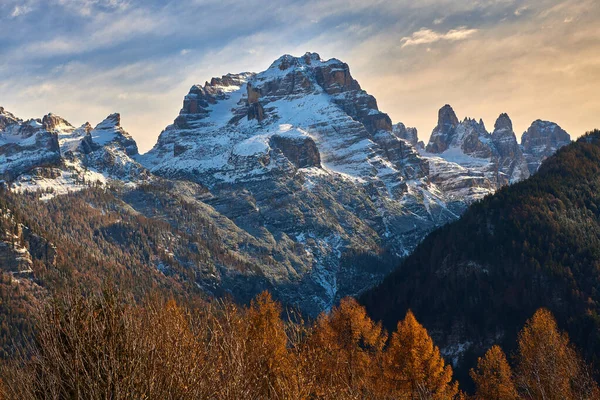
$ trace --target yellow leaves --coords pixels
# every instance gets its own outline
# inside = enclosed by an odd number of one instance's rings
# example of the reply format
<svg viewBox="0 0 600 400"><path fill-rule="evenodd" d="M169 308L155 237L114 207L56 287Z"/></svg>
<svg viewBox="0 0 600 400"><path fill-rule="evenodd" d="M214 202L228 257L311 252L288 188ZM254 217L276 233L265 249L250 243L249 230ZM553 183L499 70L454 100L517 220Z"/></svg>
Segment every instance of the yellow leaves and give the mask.
<svg viewBox="0 0 600 400"><path fill-rule="evenodd" d="M52 398L163 398L176 399L199 398L222 399L408 399L449 400L466 398L454 380L452 368L446 363L426 330L409 310L391 337L366 314L365 309L352 299L344 299L328 315L322 314L314 324L282 320L280 305L265 291L245 308L223 300L202 304L192 311L173 300L150 299L139 306L107 294L100 298L71 297L57 301L55 306L50 308L37 328L36 347L28 350L32 357L18 360L13 367L1 369L7 399L36 399L40 393L50 393ZM516 376L512 375L510 366L500 347L494 346L478 361L477 368L470 372L477 388L476 399L492 400L541 399L599 399L599 393L588 368L569 343L568 337L559 331L555 320L547 310L540 310L528 321L519 337Z"/></svg>
<svg viewBox="0 0 600 400"><path fill-rule="evenodd" d="M487 351L484 357L478 359L477 370L471 370L470 374L476 386L476 395L478 399L495 400L514 400L518 399L517 391L513 382L511 368L502 349L499 346L495 345Z"/></svg>
<svg viewBox="0 0 600 400"><path fill-rule="evenodd" d="M354 299L346 298L328 315L323 314L319 318L313 331L308 340L308 348L313 357L312 367L322 394L325 392L342 393L349 397L367 393L372 394L377 391L377 371L380 364L381 352L386 341L387 336L379 324L374 323L367 315L365 309L357 303Z"/></svg>
<svg viewBox="0 0 600 400"><path fill-rule="evenodd" d="M519 336L518 343L517 371L516 380L520 391L530 398L537 399L564 399L587 398L591 399L598 395L598 387L589 376L588 369L584 362L569 342L568 334L559 331L556 321L550 311L540 308L526 324Z"/></svg>
<svg viewBox="0 0 600 400"><path fill-rule="evenodd" d="M452 368L446 364L423 325L419 324L411 311L409 309L404 320L398 323L397 330L392 336L389 344L384 355L386 377L394 393L400 396L409 396L409 398L451 399L458 394L458 383L452 383Z"/></svg>
<svg viewBox="0 0 600 400"><path fill-rule="evenodd" d="M600 395L589 368L570 343L567 335L559 330L553 315L547 309L539 309L525 325L518 337L518 352L516 356L516 372L514 376L505 355L498 346L493 346L482 358L478 358L477 370L471 370L471 374L476 386L476 399L507 400L523 399L542 400L598 399Z"/></svg>

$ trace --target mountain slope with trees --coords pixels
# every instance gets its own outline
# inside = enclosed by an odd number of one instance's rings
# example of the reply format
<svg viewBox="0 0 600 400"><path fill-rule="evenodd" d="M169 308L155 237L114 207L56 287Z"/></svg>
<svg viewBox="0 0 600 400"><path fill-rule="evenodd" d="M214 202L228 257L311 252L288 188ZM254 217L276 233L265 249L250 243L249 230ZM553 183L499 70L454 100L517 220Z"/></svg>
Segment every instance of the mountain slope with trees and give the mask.
<svg viewBox="0 0 600 400"><path fill-rule="evenodd" d="M592 131L543 162L537 174L522 182L506 187L476 203L457 221L440 228L427 237L401 265L377 287L364 294L362 300L373 319L382 320L385 327L393 327L410 308L440 345L443 354L456 365L473 364L474 359L497 342L510 351L514 348L518 330L534 311L542 306L549 309L589 360L600 361L600 131Z"/></svg>

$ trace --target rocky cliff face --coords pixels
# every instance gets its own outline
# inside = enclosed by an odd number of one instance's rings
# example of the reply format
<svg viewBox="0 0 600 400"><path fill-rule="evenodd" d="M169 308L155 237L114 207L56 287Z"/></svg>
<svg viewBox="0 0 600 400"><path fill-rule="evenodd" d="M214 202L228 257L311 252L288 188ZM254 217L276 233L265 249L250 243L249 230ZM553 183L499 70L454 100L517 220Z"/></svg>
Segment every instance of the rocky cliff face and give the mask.
<svg viewBox="0 0 600 400"><path fill-rule="evenodd" d="M527 131L522 134L521 143L522 150L526 157L530 173L534 173L539 167L542 161L556 152L561 147L565 146L571 142L570 135L555 123L547 121L535 120Z"/></svg>
<svg viewBox="0 0 600 400"><path fill-rule="evenodd" d="M526 164L525 158L517 141L516 136L513 130L512 122L507 114L503 113L498 118L494 126L494 130L492 134L492 143L495 150L495 160L498 170L497 184L501 186L518 181L529 177L529 170Z"/></svg>
<svg viewBox="0 0 600 400"><path fill-rule="evenodd" d="M43 262L48 266L54 265L56 258L56 250L54 246L42 237L34 233L27 227L15 222L10 210L6 209L0 209L0 271L9 273L16 277L28 276L32 274L33 261L38 260Z"/></svg>
<svg viewBox="0 0 600 400"><path fill-rule="evenodd" d="M407 127L402 123L400 122L393 125L393 132L398 138L403 139L409 142L410 144L418 149L422 149L425 147L423 142L418 140L418 132L416 128L411 127Z"/></svg>
<svg viewBox="0 0 600 400"><path fill-rule="evenodd" d="M431 135L426 148L427 152L438 154L438 153L442 153L448 149L453 141L455 141L457 134L456 130L459 124L458 118L450 105L446 105L440 109L438 115L438 122Z"/></svg>
<svg viewBox="0 0 600 400"><path fill-rule="evenodd" d="M53 124L57 123L50 114L42 120L34 120L22 121L0 107L0 178L10 180L35 167L54 165L60 161L60 154L57 136L53 129Z"/></svg>

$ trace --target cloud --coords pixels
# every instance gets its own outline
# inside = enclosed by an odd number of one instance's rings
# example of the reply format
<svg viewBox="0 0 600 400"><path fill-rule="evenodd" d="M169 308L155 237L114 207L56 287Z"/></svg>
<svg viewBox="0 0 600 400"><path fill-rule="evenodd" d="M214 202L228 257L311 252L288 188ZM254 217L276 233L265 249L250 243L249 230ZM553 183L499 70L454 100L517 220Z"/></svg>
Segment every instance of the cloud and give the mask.
<svg viewBox="0 0 600 400"><path fill-rule="evenodd" d="M130 4L130 0L50 0L52 1L69 11L84 16L92 16L95 12L118 11L123 11L129 8Z"/></svg>
<svg viewBox="0 0 600 400"><path fill-rule="evenodd" d="M403 42L402 47L414 46L417 45L434 43L440 41L458 41L467 39L479 31L476 29L470 29L465 26L452 29L445 33L437 32L427 28L422 28L414 33L410 36L402 38L400 42Z"/></svg>
<svg viewBox="0 0 600 400"><path fill-rule="evenodd" d="M519 16L523 14L524 13L529 10L529 7L527 6L523 6L518 8L514 11L514 14L515 16Z"/></svg>
<svg viewBox="0 0 600 400"><path fill-rule="evenodd" d="M26 5L16 5L13 10L11 14L11 18L16 18L23 15L30 13L32 10L31 6Z"/></svg>

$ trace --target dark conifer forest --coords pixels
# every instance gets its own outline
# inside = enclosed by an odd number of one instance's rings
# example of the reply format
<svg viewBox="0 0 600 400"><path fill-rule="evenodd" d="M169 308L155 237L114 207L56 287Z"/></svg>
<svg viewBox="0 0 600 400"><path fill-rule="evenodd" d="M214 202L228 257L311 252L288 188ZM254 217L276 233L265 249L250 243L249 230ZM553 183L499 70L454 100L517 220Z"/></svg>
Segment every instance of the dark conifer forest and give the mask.
<svg viewBox="0 0 600 400"><path fill-rule="evenodd" d="M390 328L411 309L441 346L454 341L470 343L469 350L459 362L465 373L477 356L496 343L502 344L509 353L515 351L517 333L527 319L541 306L551 311L589 361L597 365L600 359L600 133L594 130L545 161L537 173L527 180L505 187L471 206L460 220L445 226L430 234L398 268L377 287L364 294L360 299L374 319L383 321L385 327Z"/></svg>

